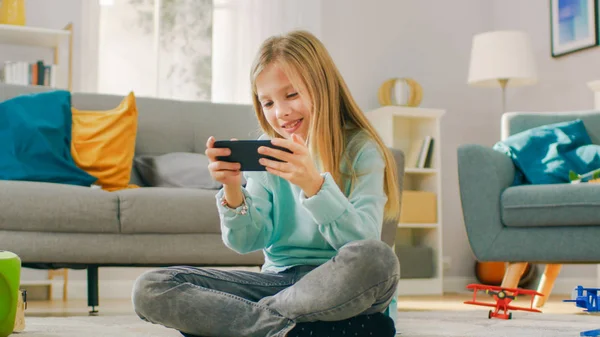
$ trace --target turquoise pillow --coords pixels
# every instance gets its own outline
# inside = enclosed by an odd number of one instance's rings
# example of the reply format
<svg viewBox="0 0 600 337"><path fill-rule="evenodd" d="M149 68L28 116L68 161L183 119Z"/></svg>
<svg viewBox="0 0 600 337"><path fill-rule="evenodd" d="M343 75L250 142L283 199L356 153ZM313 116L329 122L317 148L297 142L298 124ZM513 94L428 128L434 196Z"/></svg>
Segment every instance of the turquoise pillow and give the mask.
<svg viewBox="0 0 600 337"><path fill-rule="evenodd" d="M593 144L581 119L546 125L530 129L510 136L494 145L494 149L504 153L511 157L517 170L513 185L528 184L542 184L569 183L569 171L573 171L579 174L584 174L600 167L600 146Z"/></svg>
<svg viewBox="0 0 600 337"><path fill-rule="evenodd" d="M97 179L78 167L71 156L71 135L72 121L70 92L61 90L37 93L18 96L0 103L0 180L13 180L60 183L74 185L89 186L94 183Z"/></svg>

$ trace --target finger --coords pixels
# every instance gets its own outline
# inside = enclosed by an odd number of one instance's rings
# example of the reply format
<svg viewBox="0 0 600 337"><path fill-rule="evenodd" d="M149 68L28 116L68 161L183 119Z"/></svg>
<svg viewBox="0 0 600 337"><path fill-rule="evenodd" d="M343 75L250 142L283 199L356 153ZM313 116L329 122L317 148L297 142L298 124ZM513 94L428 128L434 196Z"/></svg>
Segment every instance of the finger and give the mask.
<svg viewBox="0 0 600 337"><path fill-rule="evenodd" d="M241 173L241 171L219 171L215 173L215 180L224 180L228 178L239 176Z"/></svg>
<svg viewBox="0 0 600 337"><path fill-rule="evenodd" d="M212 136L210 136L207 140L206 147L208 148L212 148L214 144L215 140L216 139Z"/></svg>
<svg viewBox="0 0 600 337"><path fill-rule="evenodd" d="M291 140L279 138L275 138L271 140L272 145L283 147L288 149L294 153L299 154L304 154L306 151L306 146L303 144L299 144Z"/></svg>
<svg viewBox="0 0 600 337"><path fill-rule="evenodd" d="M210 159L213 161L217 160L216 157L223 156L228 156L231 154L231 150L228 148L207 148L205 151L205 155Z"/></svg>
<svg viewBox="0 0 600 337"><path fill-rule="evenodd" d="M288 163L282 162L277 161L264 158L260 158L262 159L259 159L259 163L264 166L270 168L280 171L289 172L290 170L290 166Z"/></svg>
<svg viewBox="0 0 600 337"><path fill-rule="evenodd" d="M282 177L284 176L284 172L268 167L266 167L266 171L272 174Z"/></svg>
<svg viewBox="0 0 600 337"><path fill-rule="evenodd" d="M210 170L215 172L222 171L239 171L241 167L241 163L233 163L221 161L217 161L210 163L208 166Z"/></svg>
<svg viewBox="0 0 600 337"><path fill-rule="evenodd" d="M271 148L266 146L262 146L258 148L258 152L261 154L265 155L288 162L292 162L294 158L294 154L288 153L288 152L277 149Z"/></svg>
<svg viewBox="0 0 600 337"><path fill-rule="evenodd" d="M289 181L292 177L292 175L291 173L278 170L268 167L265 169L270 173L280 177Z"/></svg>
<svg viewBox="0 0 600 337"><path fill-rule="evenodd" d="M303 145L305 145L305 141L302 137L302 136L296 134L292 134L292 139L295 143Z"/></svg>

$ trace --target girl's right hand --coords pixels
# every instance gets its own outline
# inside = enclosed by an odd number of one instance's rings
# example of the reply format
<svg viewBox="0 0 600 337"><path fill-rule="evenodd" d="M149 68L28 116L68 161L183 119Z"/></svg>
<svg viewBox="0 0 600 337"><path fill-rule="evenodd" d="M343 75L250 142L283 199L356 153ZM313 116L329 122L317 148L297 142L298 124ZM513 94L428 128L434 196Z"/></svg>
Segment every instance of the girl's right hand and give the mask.
<svg viewBox="0 0 600 337"><path fill-rule="evenodd" d="M227 148L214 148L215 139L211 136L207 141L205 153L209 160L208 168L211 175L214 180L219 182L226 186L237 187L241 186L242 174L240 170L241 166L240 163L232 163L218 160L217 157L230 155L231 150Z"/></svg>

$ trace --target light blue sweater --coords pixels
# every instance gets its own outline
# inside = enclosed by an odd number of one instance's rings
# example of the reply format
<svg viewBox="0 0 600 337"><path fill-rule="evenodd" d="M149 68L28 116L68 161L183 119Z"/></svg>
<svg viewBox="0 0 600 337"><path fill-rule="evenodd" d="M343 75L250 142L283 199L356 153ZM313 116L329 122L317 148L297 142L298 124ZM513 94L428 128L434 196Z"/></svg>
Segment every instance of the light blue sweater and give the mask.
<svg viewBox="0 0 600 337"><path fill-rule="evenodd" d="M367 239L381 239L384 206L387 200L384 190L384 176L385 162L374 141L364 141L364 137L354 137L349 144L347 152L352 160L352 164L358 175L350 198L344 195L329 173L323 173L324 182L319 192L308 199L299 187L284 179L266 172L243 172L247 183L242 190L248 206L248 213L243 215L219 204L224 192L222 188L216 196L221 222L222 238L227 247L242 254L263 249L265 259L262 271L279 272L297 265L320 265L335 256L338 249L351 241ZM346 193L351 185L346 183Z"/></svg>

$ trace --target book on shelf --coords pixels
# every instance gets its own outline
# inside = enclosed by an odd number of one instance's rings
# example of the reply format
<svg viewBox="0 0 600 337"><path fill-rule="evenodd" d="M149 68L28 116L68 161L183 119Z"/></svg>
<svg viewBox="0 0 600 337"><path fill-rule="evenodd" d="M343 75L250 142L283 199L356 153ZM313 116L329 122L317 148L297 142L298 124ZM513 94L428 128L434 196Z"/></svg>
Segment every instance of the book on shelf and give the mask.
<svg viewBox="0 0 600 337"><path fill-rule="evenodd" d="M4 66L0 74L2 82L7 84L26 85L38 85L56 87L57 69L57 65L53 64L46 64L42 61L38 61L33 63L21 61L5 61Z"/></svg>
<svg viewBox="0 0 600 337"><path fill-rule="evenodd" d="M434 141L432 136L427 136L422 139L421 143L416 141L412 143L407 155L407 167L412 168L430 168L433 154L433 145Z"/></svg>

